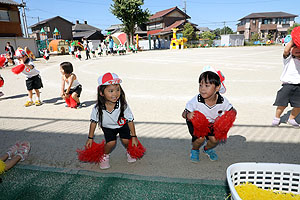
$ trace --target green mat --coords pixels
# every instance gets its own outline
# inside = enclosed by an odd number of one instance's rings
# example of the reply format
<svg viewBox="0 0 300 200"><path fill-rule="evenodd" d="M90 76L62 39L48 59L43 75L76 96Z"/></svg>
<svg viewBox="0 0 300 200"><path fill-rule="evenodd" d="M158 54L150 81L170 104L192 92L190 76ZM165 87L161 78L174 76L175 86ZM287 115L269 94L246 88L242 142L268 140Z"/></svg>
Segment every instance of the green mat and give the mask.
<svg viewBox="0 0 300 200"><path fill-rule="evenodd" d="M167 200L182 199L205 199L209 200L220 199L224 199L228 196L229 190L225 183L218 181L211 181L187 179L175 179L159 177L147 177L134 175L118 174L106 174L97 172L81 171L69 171L63 169L17 166L6 173L0 176L1 180L0 187L0 199L10 200L15 199L29 200L40 199L44 200L71 199L110 199L108 200L116 199L143 199L163 199Z"/></svg>

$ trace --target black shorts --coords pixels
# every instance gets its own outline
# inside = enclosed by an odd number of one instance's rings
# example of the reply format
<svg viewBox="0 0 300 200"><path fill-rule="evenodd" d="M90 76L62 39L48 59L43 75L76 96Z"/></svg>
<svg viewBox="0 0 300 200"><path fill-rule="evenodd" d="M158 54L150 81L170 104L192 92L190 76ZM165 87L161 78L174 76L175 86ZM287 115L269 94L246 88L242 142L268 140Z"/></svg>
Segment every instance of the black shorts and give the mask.
<svg viewBox="0 0 300 200"><path fill-rule="evenodd" d="M192 136L192 142L193 142L197 139L199 139L192 133L194 133L194 129L193 125L191 121L186 121L190 135ZM213 132L213 129L211 125L210 128L209 126L210 131L206 137L207 140L209 140L208 136L215 136Z"/></svg>
<svg viewBox="0 0 300 200"><path fill-rule="evenodd" d="M82 91L82 85L78 85L78 86L72 89L70 89L69 94L72 95L72 93L75 93L73 92L77 93L77 94L79 98ZM65 91L66 93L66 90Z"/></svg>
<svg viewBox="0 0 300 200"><path fill-rule="evenodd" d="M277 106L288 106L288 103L290 103L291 107L300 107L300 84L283 84L282 87L277 93L276 99L274 104L272 105Z"/></svg>
<svg viewBox="0 0 300 200"><path fill-rule="evenodd" d="M27 90L39 89L43 87L42 81L40 75L35 75L37 76L34 76L30 78L29 77L26 81L26 84Z"/></svg>
<svg viewBox="0 0 300 200"><path fill-rule="evenodd" d="M122 128L113 129L109 128L101 127L104 133L104 135L106 142L107 143L111 141L115 141L117 139L116 137L119 132L119 134L120 138L125 139L129 139L131 138L130 131L128 124L126 122L126 124L121 127Z"/></svg>
<svg viewBox="0 0 300 200"><path fill-rule="evenodd" d="M71 54L74 55L74 51L71 51Z"/></svg>
<svg viewBox="0 0 300 200"><path fill-rule="evenodd" d="M78 55L78 58L81 59L81 55Z"/></svg>

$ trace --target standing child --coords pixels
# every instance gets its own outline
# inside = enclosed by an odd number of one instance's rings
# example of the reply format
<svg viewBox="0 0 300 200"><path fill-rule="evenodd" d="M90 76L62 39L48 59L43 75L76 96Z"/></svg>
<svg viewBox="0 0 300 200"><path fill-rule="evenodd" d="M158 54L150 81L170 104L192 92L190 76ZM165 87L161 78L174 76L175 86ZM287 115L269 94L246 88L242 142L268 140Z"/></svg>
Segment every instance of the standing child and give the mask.
<svg viewBox="0 0 300 200"><path fill-rule="evenodd" d="M80 47L77 48L76 56L81 62L81 57L82 59L81 54Z"/></svg>
<svg viewBox="0 0 300 200"><path fill-rule="evenodd" d="M98 98L97 103L93 109L91 115L91 120L89 132L88 139L86 143L86 147L89 148L92 146L94 135L95 130L98 123L104 133L105 140L104 151L104 157L100 163L100 169L108 169L110 166L109 162L110 154L116 145L117 135L118 134L125 148L127 148L129 144L129 141L132 137L132 146L138 146L138 140L136 135L134 121L133 123L134 118L129 106L126 101L125 94L120 84L121 80L116 74L112 73L107 73L98 78L98 90L97 94ZM131 163L136 161L136 159L131 157L129 153L127 153L127 161Z"/></svg>
<svg viewBox="0 0 300 200"><path fill-rule="evenodd" d="M4 84L4 80L2 76L0 74L0 86L1 88ZM0 97L4 95L4 94L1 90L0 93Z"/></svg>
<svg viewBox="0 0 300 200"><path fill-rule="evenodd" d="M190 100L186 105L186 107L181 116L186 119L187 125L190 133L192 137L192 146L190 158L192 162L199 162L199 150L202 144L207 140L207 142L203 149L204 153L208 156L211 161L215 161L218 160L218 156L213 148L217 146L220 140L226 140L228 131L233 124L236 115L236 111L230 103L225 97L221 96L219 92L223 93L225 92L225 88L220 78L225 79L221 72L218 73L215 69L210 67L206 67L202 73L199 78L199 93Z"/></svg>
<svg viewBox="0 0 300 200"><path fill-rule="evenodd" d="M75 100L77 104L74 108L80 107L80 102L79 98L82 90L82 86L79 82L76 75L73 72L73 67L71 63L69 62L64 62L60 64L60 70L62 74L62 86L61 97L65 100L71 97ZM65 87L66 83L67 85L66 90Z"/></svg>
<svg viewBox="0 0 300 200"><path fill-rule="evenodd" d="M277 106L275 116L272 123L272 126L278 126L280 123L280 117L283 112L289 103L293 108L290 115L288 120L288 124L289 124L296 128L300 128L300 126L295 119L300 112L300 47L297 47L294 43L292 39L286 46L283 53L283 62L284 66L282 74L280 78L282 82L282 87L277 93L276 99L273 105Z"/></svg>
<svg viewBox="0 0 300 200"><path fill-rule="evenodd" d="M42 57L46 60L46 64L48 62L49 58L48 50L46 49L43 50L44 56Z"/></svg>
<svg viewBox="0 0 300 200"><path fill-rule="evenodd" d="M28 57L25 51L19 48L16 52L16 56L18 60L19 64L19 65L14 68L12 68L12 71L17 74L21 72L26 76L26 88L27 86L29 100L25 103L25 107L27 107L35 104L36 106L40 106L42 103L40 99L40 93L39 88L40 90L43 86L42 81L40 76L40 72L36 69L33 63ZM33 97L33 90L34 88L37 98L37 99L34 104L32 97Z"/></svg>

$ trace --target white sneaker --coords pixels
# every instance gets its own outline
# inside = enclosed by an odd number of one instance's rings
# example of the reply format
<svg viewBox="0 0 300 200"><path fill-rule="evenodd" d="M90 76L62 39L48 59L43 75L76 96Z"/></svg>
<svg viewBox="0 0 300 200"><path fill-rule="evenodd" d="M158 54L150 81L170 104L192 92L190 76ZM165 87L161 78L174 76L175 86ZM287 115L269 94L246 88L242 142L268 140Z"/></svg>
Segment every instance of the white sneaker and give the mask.
<svg viewBox="0 0 300 200"><path fill-rule="evenodd" d="M300 126L296 121L295 119L289 119L288 122L288 124L292 125L294 128L300 128Z"/></svg>
<svg viewBox="0 0 300 200"><path fill-rule="evenodd" d="M127 153L127 162L131 163L136 162L136 159L131 157L130 154Z"/></svg>
<svg viewBox="0 0 300 200"><path fill-rule="evenodd" d="M105 154L103 159L104 160L100 162L100 169L106 169L110 168L109 159L109 154Z"/></svg>

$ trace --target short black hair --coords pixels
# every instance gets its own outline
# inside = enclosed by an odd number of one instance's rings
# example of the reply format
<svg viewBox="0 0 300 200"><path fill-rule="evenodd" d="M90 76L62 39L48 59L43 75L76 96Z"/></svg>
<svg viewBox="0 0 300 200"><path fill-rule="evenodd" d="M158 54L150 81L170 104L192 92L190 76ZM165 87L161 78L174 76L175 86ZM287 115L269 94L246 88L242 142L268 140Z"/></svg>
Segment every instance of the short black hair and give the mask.
<svg viewBox="0 0 300 200"><path fill-rule="evenodd" d="M203 79L205 82L206 83L215 84L213 85L218 86L222 83L221 82L219 75L211 71L207 71L205 72L204 72L200 75L199 80L199 84Z"/></svg>
<svg viewBox="0 0 300 200"><path fill-rule="evenodd" d="M71 63L69 62L64 62L60 64L60 65L66 74L71 74L73 71L73 67Z"/></svg>

